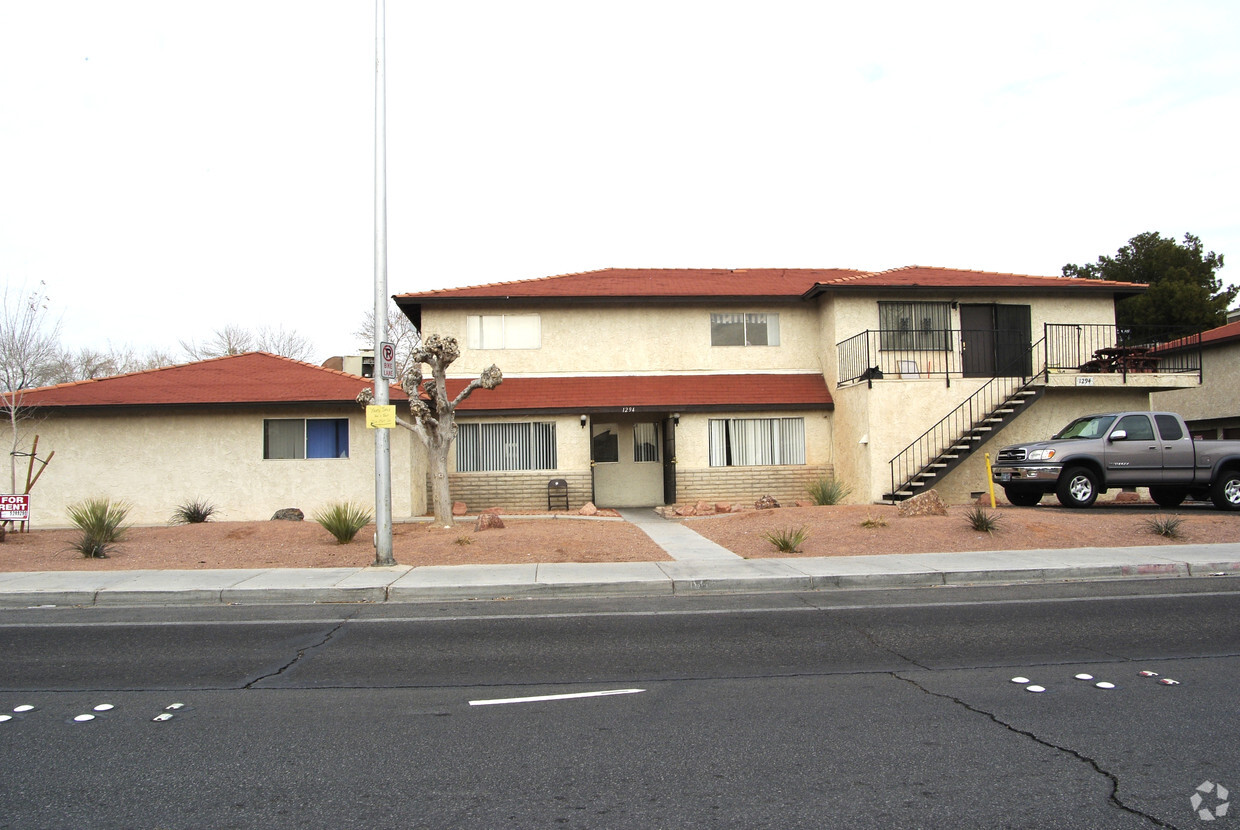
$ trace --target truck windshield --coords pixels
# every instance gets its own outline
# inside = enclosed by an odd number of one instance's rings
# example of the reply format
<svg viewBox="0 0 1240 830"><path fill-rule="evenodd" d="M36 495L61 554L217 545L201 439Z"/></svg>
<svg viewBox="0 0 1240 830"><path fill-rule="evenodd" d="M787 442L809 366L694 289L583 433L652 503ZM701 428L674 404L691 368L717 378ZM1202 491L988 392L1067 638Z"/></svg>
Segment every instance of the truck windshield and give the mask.
<svg viewBox="0 0 1240 830"><path fill-rule="evenodd" d="M1065 439L1080 438L1085 439L1102 438L1109 426L1114 422L1116 415L1098 415L1078 419L1074 421L1053 437L1057 439Z"/></svg>

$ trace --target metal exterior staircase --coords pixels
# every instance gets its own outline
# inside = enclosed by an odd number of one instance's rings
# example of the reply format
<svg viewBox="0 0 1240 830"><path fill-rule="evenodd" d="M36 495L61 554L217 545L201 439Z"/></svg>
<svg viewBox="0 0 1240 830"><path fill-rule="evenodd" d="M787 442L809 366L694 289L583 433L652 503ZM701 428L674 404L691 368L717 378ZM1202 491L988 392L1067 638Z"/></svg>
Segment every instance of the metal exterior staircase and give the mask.
<svg viewBox="0 0 1240 830"><path fill-rule="evenodd" d="M933 486L935 482L955 468L1042 395L1045 386L1034 384L1044 373L1043 369L1028 377L994 377L955 409L908 446L890 461L892 489L883 495L883 499L894 503L911 497ZM1044 339L1031 347L1031 354L1039 352L1045 343Z"/></svg>

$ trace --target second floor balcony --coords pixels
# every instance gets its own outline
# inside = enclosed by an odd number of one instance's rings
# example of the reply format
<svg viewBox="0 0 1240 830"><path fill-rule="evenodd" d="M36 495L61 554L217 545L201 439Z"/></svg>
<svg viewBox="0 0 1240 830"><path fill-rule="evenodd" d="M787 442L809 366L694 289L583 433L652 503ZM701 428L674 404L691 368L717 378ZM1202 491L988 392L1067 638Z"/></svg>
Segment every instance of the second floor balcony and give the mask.
<svg viewBox="0 0 1240 830"><path fill-rule="evenodd" d="M839 386L878 380L940 378L949 386L954 378L1041 377L1048 384L1072 375L1072 385L1105 385L1154 380L1153 376L1173 376L1171 386L1201 383L1201 335L1183 336L1182 331L1157 327L1124 327L1096 324L1044 323L1038 340L1025 331L997 329L888 329L866 330L837 344Z"/></svg>

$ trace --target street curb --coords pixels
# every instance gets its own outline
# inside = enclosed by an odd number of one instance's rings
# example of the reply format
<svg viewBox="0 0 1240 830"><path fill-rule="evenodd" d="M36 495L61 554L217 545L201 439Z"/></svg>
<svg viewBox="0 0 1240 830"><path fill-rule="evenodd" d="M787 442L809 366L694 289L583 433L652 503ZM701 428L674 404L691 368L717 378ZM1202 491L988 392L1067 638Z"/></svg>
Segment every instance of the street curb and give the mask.
<svg viewBox="0 0 1240 830"><path fill-rule="evenodd" d="M656 597L741 593L810 592L1116 580L1140 580L1240 576L1240 561L1224 557L1238 552L1239 545L1192 546L1179 551L1185 558L1164 557L1174 550L1166 547L1061 551L1020 551L1024 565L1012 566L1010 552L984 552L970 555L976 567L962 567L964 554L917 554L884 556L576 564L572 563L477 566L187 571L77 572L17 572L0 574L0 608L243 605L318 603L374 604L472 600Z"/></svg>

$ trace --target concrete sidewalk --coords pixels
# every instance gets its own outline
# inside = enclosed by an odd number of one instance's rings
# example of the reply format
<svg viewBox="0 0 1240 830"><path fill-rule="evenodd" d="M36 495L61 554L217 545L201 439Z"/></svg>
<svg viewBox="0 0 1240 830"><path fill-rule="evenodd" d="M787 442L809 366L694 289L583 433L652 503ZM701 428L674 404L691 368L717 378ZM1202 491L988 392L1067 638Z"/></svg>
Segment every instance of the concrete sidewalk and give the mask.
<svg viewBox="0 0 1240 830"><path fill-rule="evenodd" d="M1240 575L1240 545L1228 544L772 559L743 559L727 552L678 549L676 538L693 548L698 542L676 531L661 543L685 556L671 562L340 568L302 569L0 573L0 608L63 606L180 605L307 603L365 603L572 597L663 596L695 594L893 588L935 585L1018 583L1102 579Z"/></svg>

